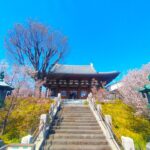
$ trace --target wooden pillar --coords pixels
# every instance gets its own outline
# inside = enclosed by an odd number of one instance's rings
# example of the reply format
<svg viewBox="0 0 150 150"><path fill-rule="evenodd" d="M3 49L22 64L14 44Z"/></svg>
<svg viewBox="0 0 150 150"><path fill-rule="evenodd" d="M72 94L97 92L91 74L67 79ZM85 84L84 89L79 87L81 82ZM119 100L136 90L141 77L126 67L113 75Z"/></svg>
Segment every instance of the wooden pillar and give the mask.
<svg viewBox="0 0 150 150"><path fill-rule="evenodd" d="M77 89L77 98L80 99L81 97L80 96L81 88L79 86Z"/></svg>
<svg viewBox="0 0 150 150"><path fill-rule="evenodd" d="M51 90L52 89L48 88L47 95L48 98L50 98L51 94Z"/></svg>
<svg viewBox="0 0 150 150"><path fill-rule="evenodd" d="M67 94L68 95L66 96L68 100L70 95L69 94L69 80L65 82L67 82L66 90Z"/></svg>
<svg viewBox="0 0 150 150"><path fill-rule="evenodd" d="M46 99L48 96L48 88L46 86L45 97Z"/></svg>
<svg viewBox="0 0 150 150"><path fill-rule="evenodd" d="M81 96L81 80L78 80L78 97L80 100Z"/></svg>

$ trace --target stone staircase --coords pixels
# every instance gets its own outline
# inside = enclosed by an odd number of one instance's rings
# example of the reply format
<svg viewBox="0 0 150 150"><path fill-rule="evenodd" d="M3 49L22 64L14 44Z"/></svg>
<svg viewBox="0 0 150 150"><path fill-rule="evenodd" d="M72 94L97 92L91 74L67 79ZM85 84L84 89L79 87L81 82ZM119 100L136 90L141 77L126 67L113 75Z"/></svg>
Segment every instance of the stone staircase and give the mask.
<svg viewBox="0 0 150 150"><path fill-rule="evenodd" d="M56 116L53 123L48 136L43 145L42 150L111 150L111 148L104 135L94 116L91 111L89 107L85 106L63 106Z"/></svg>

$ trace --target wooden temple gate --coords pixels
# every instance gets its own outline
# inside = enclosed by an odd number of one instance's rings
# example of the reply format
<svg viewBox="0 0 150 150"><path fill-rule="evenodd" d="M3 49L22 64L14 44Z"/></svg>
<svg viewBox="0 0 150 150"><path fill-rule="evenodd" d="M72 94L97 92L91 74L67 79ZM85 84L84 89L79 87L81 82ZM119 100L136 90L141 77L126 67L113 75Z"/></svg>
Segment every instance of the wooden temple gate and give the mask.
<svg viewBox="0 0 150 150"><path fill-rule="evenodd" d="M51 70L49 74L46 75L46 82L44 85L47 89L47 91L51 91L51 96L55 96L58 94L56 93L61 93L62 97L62 98L73 99L85 99L90 91L92 87L97 87L97 88L102 86L102 82L104 82L107 84L110 82L119 75L119 72L112 72L106 73L96 72L96 71L93 66L93 64L87 65L66 65L56 64Z"/></svg>

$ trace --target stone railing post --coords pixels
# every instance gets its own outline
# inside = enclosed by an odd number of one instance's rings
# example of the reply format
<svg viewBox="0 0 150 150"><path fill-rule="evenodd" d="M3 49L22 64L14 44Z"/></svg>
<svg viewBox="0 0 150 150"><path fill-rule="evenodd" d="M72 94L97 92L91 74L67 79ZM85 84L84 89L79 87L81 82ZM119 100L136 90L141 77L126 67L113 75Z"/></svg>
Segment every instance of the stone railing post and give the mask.
<svg viewBox="0 0 150 150"><path fill-rule="evenodd" d="M146 150L150 150L150 143L149 141L146 145Z"/></svg>
<svg viewBox="0 0 150 150"><path fill-rule="evenodd" d="M40 137L43 138L45 138L46 132L46 128L47 118L47 114L43 114L40 116L40 120L39 131L42 131L40 133Z"/></svg>
<svg viewBox="0 0 150 150"><path fill-rule="evenodd" d="M58 107L60 105L61 101L61 93L58 93L58 98L57 96L58 103Z"/></svg>
<svg viewBox="0 0 150 150"><path fill-rule="evenodd" d="M28 135L23 137L22 136L21 143L22 144L31 144L32 142L32 138L34 138L30 135Z"/></svg>
<svg viewBox="0 0 150 150"><path fill-rule="evenodd" d="M97 106L97 110L98 112L102 112L102 108L101 104L98 104Z"/></svg>
<svg viewBox="0 0 150 150"><path fill-rule="evenodd" d="M61 93L58 93L58 98L57 96L58 100L61 100Z"/></svg>
<svg viewBox="0 0 150 150"><path fill-rule="evenodd" d="M133 139L129 137L127 137L121 136L122 144L122 145L124 149L125 150L135 150L134 143Z"/></svg>
<svg viewBox="0 0 150 150"><path fill-rule="evenodd" d="M49 112L51 118L52 120L53 115L54 105L53 102L50 107Z"/></svg>
<svg viewBox="0 0 150 150"><path fill-rule="evenodd" d="M89 103L90 104L92 97L92 93L89 93L87 97L87 100Z"/></svg>
<svg viewBox="0 0 150 150"><path fill-rule="evenodd" d="M92 96L92 93L89 93L88 95L88 99L89 97L91 100Z"/></svg>
<svg viewBox="0 0 150 150"><path fill-rule="evenodd" d="M109 124L110 127L112 127L112 119L111 115L105 115L105 120L107 124Z"/></svg>
<svg viewBox="0 0 150 150"><path fill-rule="evenodd" d="M89 93L87 98L90 102L91 101L93 96L92 93Z"/></svg>

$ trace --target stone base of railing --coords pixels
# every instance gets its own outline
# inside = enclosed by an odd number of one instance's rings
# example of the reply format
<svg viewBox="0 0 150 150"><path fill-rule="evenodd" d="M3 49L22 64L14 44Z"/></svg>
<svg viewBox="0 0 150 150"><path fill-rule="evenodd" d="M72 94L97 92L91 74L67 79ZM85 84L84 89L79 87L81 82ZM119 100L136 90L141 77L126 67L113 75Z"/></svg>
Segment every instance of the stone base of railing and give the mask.
<svg viewBox="0 0 150 150"><path fill-rule="evenodd" d="M150 150L150 141L148 144L147 142L146 149L146 150Z"/></svg>
<svg viewBox="0 0 150 150"><path fill-rule="evenodd" d="M93 98L91 93L90 93L87 99L87 100L89 104L89 106L93 113L100 126L103 131L103 132L107 139L113 150L120 150L120 149L116 141L115 140L111 129L111 125L112 121L111 122L111 117L110 115L102 116L102 109L101 105L96 105L95 103L95 99Z"/></svg>
<svg viewBox="0 0 150 150"><path fill-rule="evenodd" d="M121 137L122 143L122 147L123 145L124 150L135 150L134 143L133 139L129 137L125 137L123 136Z"/></svg>

